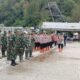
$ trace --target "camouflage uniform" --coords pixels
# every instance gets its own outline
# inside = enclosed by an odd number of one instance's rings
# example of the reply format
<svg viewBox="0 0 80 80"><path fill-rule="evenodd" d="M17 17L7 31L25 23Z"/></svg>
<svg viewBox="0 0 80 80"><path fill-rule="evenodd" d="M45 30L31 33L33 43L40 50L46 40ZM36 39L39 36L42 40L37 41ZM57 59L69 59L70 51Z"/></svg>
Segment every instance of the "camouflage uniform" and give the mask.
<svg viewBox="0 0 80 80"><path fill-rule="evenodd" d="M29 57L33 57L32 56L33 47L36 46L34 44L34 40L31 36L30 34L29 36L26 40L26 46L25 57L27 60L29 54Z"/></svg>
<svg viewBox="0 0 80 80"><path fill-rule="evenodd" d="M11 65L14 66L16 65L16 62L15 62L17 55L15 51L15 41L16 35L10 35L8 38L8 43L7 48L8 46L7 51L7 59L10 60L11 60Z"/></svg>
<svg viewBox="0 0 80 80"><path fill-rule="evenodd" d="M9 35L7 38L7 60L10 60L11 49L12 45L11 46L12 42L12 35Z"/></svg>
<svg viewBox="0 0 80 80"><path fill-rule="evenodd" d="M1 50L2 54L2 57L5 57L5 52L7 49L7 39L6 32L4 32L3 36L1 38L2 46Z"/></svg>
<svg viewBox="0 0 80 80"><path fill-rule="evenodd" d="M23 35L17 35L16 38L15 42L15 46L16 54L19 55L20 63L23 59L23 56L24 52L25 44Z"/></svg>
<svg viewBox="0 0 80 80"><path fill-rule="evenodd" d="M9 60L14 59L15 60L16 59L15 46L15 37L16 39L15 35L12 35L8 36L8 37L7 41L8 39L7 51L7 59Z"/></svg>
<svg viewBox="0 0 80 80"><path fill-rule="evenodd" d="M25 49L26 47L25 54L25 59L29 58L28 57L29 49L29 41L28 37L25 37Z"/></svg>

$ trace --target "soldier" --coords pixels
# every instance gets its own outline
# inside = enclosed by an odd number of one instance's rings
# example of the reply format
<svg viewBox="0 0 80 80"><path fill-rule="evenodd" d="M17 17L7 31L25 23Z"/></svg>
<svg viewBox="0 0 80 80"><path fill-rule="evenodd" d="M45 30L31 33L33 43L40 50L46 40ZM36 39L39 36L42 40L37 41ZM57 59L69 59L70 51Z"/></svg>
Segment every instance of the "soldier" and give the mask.
<svg viewBox="0 0 80 80"><path fill-rule="evenodd" d="M30 57L32 57L33 48L35 47L35 41L33 37L33 34L30 34L29 37L29 49Z"/></svg>
<svg viewBox="0 0 80 80"><path fill-rule="evenodd" d="M25 59L28 59L29 47L29 38L28 40L29 36L28 38L28 32L25 32L25 49L26 47L25 54Z"/></svg>
<svg viewBox="0 0 80 80"><path fill-rule="evenodd" d="M24 33L22 31L21 36L22 42L21 43L23 50L22 55L20 59L24 60L23 59L23 57L25 49L25 40Z"/></svg>
<svg viewBox="0 0 80 80"><path fill-rule="evenodd" d="M5 30L4 33L2 37L1 38L2 46L1 50L2 54L2 57L5 57L5 53L7 49L7 35L5 34L7 34Z"/></svg>
<svg viewBox="0 0 80 80"><path fill-rule="evenodd" d="M25 57L27 60L29 54L29 57L32 57L32 53L33 49L35 46L34 39L31 34L28 34L27 37L26 42L26 46Z"/></svg>
<svg viewBox="0 0 80 80"><path fill-rule="evenodd" d="M19 57L20 63L23 59L24 50L25 46L25 43L23 35L20 30L17 30L16 36L15 45L16 54L20 56Z"/></svg>
<svg viewBox="0 0 80 80"><path fill-rule="evenodd" d="M7 48L7 60L10 60L11 62L12 67L13 66L17 65L17 63L15 62L17 55L15 52L15 37L10 30L8 33L7 45L8 43Z"/></svg>
<svg viewBox="0 0 80 80"><path fill-rule="evenodd" d="M10 31L8 32L7 41L7 60L11 60L10 59L11 48L12 36L12 32Z"/></svg>
<svg viewBox="0 0 80 80"><path fill-rule="evenodd" d="M7 48L8 46L7 51L7 59L10 60L11 60L11 65L14 66L18 64L15 62L17 55L15 51L15 37L16 39L15 34L14 36L10 30L9 32L8 36L9 34L7 41L8 39L8 44Z"/></svg>

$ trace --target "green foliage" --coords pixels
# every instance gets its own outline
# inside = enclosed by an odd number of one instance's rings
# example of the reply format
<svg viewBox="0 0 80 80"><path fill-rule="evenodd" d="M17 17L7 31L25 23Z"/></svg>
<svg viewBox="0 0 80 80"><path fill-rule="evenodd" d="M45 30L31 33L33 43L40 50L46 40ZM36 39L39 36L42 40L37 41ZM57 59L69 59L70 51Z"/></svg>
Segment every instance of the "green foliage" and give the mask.
<svg viewBox="0 0 80 80"><path fill-rule="evenodd" d="M72 11L72 21L73 21L76 22L74 21L79 22L80 20L80 5L76 5L74 9Z"/></svg>
<svg viewBox="0 0 80 80"><path fill-rule="evenodd" d="M30 26L28 27L33 26L35 27L38 26L41 22L46 21L52 21L52 19L51 19L49 11L45 9L47 6L48 2L55 2L53 1L57 2L58 5L60 9L66 20L67 21L71 22L72 21L78 21L76 22L80 21L80 13L79 15L80 11L80 5L79 7L80 0L0 0L0 23L3 23L7 26L24 26L22 27Z"/></svg>

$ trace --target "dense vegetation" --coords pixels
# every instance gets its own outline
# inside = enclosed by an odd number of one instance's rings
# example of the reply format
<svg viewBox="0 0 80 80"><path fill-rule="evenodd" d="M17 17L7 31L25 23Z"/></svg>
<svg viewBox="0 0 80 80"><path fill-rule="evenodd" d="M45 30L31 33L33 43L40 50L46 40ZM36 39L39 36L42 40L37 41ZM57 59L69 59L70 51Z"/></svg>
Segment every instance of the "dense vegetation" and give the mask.
<svg viewBox="0 0 80 80"><path fill-rule="evenodd" d="M56 1L62 13L65 17L66 21L71 22L79 22L80 20L80 0L0 0L0 23L2 23L6 25L7 26L25 26L23 27L30 26L36 26L40 24L44 21L52 21L52 19L51 19L49 11L45 9L49 1L50 2Z"/></svg>

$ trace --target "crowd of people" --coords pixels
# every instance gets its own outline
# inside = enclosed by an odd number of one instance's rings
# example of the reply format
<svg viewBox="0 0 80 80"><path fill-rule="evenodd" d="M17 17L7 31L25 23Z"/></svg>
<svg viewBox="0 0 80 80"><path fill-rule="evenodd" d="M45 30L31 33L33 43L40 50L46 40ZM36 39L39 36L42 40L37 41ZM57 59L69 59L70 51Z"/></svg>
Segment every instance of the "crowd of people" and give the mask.
<svg viewBox="0 0 80 80"><path fill-rule="evenodd" d="M42 33L38 33L38 34L33 32L31 33L26 32L28 31L15 30L14 33L11 31L6 32L5 30L3 34L0 34L0 45L2 56L2 58L7 57L7 60L10 61L11 61L11 65L13 66L17 65L16 60L17 56L19 56L20 63L22 60L23 62L23 56L25 53L25 59L27 59L34 56L32 56L33 51L36 51L37 50L41 52L41 53L45 53L44 52L49 50L49 49L53 47L53 45L56 46L58 45L59 52L61 52L63 49L64 45L66 45L66 39L63 34L59 33L60 34L50 33L52 34L47 34L43 32ZM7 51L7 55L5 54Z"/></svg>
<svg viewBox="0 0 80 80"><path fill-rule="evenodd" d="M48 34L44 33L40 33L42 34L35 34L34 36L35 44L35 48L42 51L43 52L48 50L50 50L48 49L53 47L54 44L54 46L58 46L58 49L60 53L62 51L64 46L66 46L66 44L67 36L65 34L61 33L57 34L53 33Z"/></svg>
<svg viewBox="0 0 80 80"><path fill-rule="evenodd" d="M10 61L11 61L11 65L13 66L17 65L16 61L15 63L17 56L19 56L20 63L23 59L24 52L25 50L25 57L27 60L28 56L31 57L32 57L32 49L34 46L34 40L31 36L31 34L24 35L26 34L20 30L16 30L14 33L11 31L8 32L8 34L5 30L4 32L1 36L0 34L0 44L2 56L2 58L7 57L7 60ZM7 55L5 54L7 51Z"/></svg>

